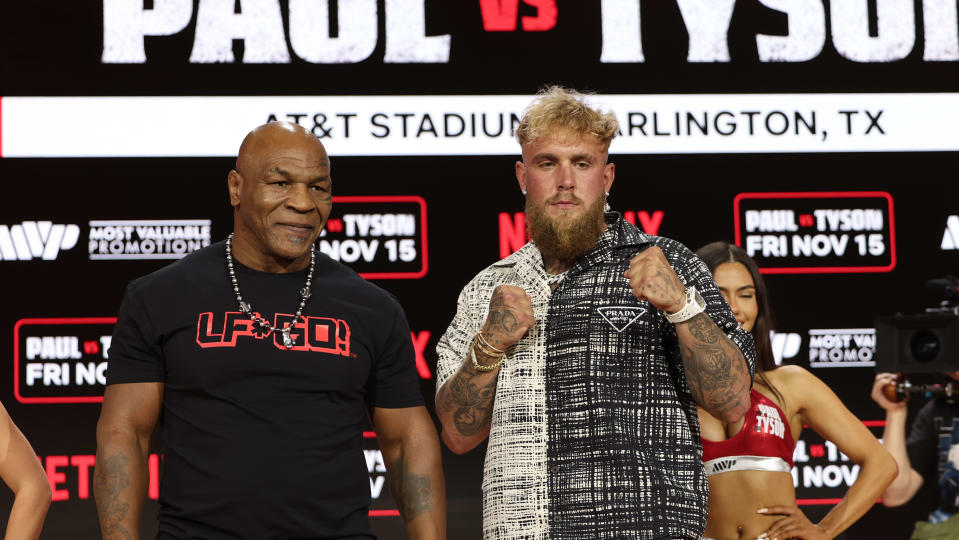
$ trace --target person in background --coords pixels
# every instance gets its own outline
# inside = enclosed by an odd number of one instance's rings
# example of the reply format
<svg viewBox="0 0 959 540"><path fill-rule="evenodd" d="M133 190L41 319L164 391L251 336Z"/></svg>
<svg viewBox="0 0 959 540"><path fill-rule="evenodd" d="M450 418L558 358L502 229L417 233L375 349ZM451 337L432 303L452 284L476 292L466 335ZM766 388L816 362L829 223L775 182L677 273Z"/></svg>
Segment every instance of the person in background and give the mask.
<svg viewBox="0 0 959 540"><path fill-rule="evenodd" d="M943 396L930 399L918 412L913 422L908 440L905 433L908 405L906 400L892 401L884 392L884 388L897 383L899 375L892 373L878 373L875 378L871 398L886 411L886 422L883 434L883 444L895 458L899 466L899 473L882 495L882 503L888 507L899 507L911 500L926 482L935 485L937 505L930 512L926 521L917 522L912 536L914 540L929 538L959 538L959 518L955 517L959 512L959 428L959 403L956 396ZM954 380L959 380L959 372L948 372L944 374Z"/></svg>
<svg viewBox="0 0 959 540"><path fill-rule="evenodd" d="M6 526L5 539L38 539L51 501L52 491L46 475L33 449L23 434L14 423L1 403L0 406L0 475L5 483L13 492L15 497Z"/></svg>
<svg viewBox="0 0 959 540"><path fill-rule="evenodd" d="M758 365L753 380L750 409L741 421L729 423L716 418L701 408L699 412L704 464L709 481L709 515L705 535L709 539L773 538L830 539L840 534L870 509L882 492L896 476L896 462L871 433L844 405L831 389L808 371L798 366L776 366L769 337L772 326L772 317L765 284L754 261L740 247L723 242L713 242L695 252L710 269L718 288L741 326L752 333L757 350ZM842 500L818 523L812 523L798 507L791 473L793 450L805 423L861 467L859 475Z"/></svg>

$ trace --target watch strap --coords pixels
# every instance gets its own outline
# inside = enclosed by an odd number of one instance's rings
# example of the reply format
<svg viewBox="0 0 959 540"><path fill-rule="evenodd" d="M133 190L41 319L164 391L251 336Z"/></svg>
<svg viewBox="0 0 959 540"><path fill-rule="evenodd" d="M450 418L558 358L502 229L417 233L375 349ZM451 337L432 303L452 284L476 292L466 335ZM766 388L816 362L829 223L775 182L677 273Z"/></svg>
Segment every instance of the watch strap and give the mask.
<svg viewBox="0 0 959 540"><path fill-rule="evenodd" d="M699 301L699 296L694 286L686 287L686 302L682 309L672 314L663 312L667 320L671 323L676 324L684 322L704 311L703 305Z"/></svg>

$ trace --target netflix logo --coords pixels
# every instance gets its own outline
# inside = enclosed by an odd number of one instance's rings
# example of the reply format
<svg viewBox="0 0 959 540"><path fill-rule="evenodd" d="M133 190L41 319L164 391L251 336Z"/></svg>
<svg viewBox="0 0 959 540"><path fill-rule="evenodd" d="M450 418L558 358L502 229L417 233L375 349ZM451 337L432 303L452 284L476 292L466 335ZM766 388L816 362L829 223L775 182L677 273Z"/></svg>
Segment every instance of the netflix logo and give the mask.
<svg viewBox="0 0 959 540"><path fill-rule="evenodd" d="M420 378L424 380L430 380L433 376L426 360L425 353L430 343L431 331L424 330L419 332L411 331L411 336L415 352L415 362L417 371Z"/></svg>
<svg viewBox="0 0 959 540"><path fill-rule="evenodd" d="M499 236L499 254L500 258L506 257L518 250L527 242L529 237L527 233L525 213L520 211L513 214L506 212L500 212L498 216ZM657 235L664 219L665 215L664 211L659 210L653 211L628 211L623 212L623 218L631 224L639 226L646 234Z"/></svg>
<svg viewBox="0 0 959 540"><path fill-rule="evenodd" d="M51 501L58 502L77 500L87 500L92 498L93 477L96 463L96 456L88 454L60 455L37 456L45 472L52 491ZM368 514L372 517L383 517L400 516L386 486L386 471L381 452L377 447L375 432L364 432L364 453L370 476L371 497L373 501L373 507ZM160 491L160 468L162 457L157 454L150 454L148 458L148 480L147 497L151 500L158 500Z"/></svg>
<svg viewBox="0 0 959 540"><path fill-rule="evenodd" d="M83 500L91 498L92 474L96 459L94 455L83 454L79 455L59 455L37 456L45 471L52 491L52 501L56 502L77 499ZM158 454L150 454L148 461L148 489L147 494L150 499L157 500L159 496L160 458Z"/></svg>

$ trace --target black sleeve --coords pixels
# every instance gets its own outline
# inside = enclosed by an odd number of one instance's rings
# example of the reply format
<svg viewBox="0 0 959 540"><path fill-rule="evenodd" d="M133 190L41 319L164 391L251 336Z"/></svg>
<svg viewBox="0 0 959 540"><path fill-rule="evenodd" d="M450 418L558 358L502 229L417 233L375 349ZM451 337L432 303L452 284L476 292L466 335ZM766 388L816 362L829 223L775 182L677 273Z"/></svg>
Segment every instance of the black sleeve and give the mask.
<svg viewBox="0 0 959 540"><path fill-rule="evenodd" d="M908 455L912 468L928 480L936 478L938 457L938 436L936 432L933 417L935 400L930 400L919 412L913 422L909 436L906 442Z"/></svg>
<svg viewBox="0 0 959 540"><path fill-rule="evenodd" d="M154 334L148 314L132 282L128 287L120 309L117 322L115 326L108 355L107 384L146 382L165 382L165 368L162 350Z"/></svg>
<svg viewBox="0 0 959 540"><path fill-rule="evenodd" d="M379 342L375 348L376 352L373 369L367 382L366 401L370 407L391 408L403 408L424 405L424 401L415 364L415 353L409 327L402 309L396 301L391 298L390 303L391 310L387 310L386 330L378 337Z"/></svg>

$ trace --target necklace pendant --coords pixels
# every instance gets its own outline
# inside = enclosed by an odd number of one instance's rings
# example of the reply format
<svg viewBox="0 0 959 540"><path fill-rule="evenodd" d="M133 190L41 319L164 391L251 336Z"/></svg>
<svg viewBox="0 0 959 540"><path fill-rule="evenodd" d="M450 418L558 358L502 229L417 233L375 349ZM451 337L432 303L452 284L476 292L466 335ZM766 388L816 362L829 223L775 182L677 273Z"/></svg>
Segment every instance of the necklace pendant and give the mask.
<svg viewBox="0 0 959 540"><path fill-rule="evenodd" d="M294 341L291 337L291 330L300 318L305 304L311 293L312 278L314 273L316 252L311 249L309 269L304 287L300 290L301 299L299 307L293 320L281 329L274 326L254 312L249 302L243 300L240 291L234 268L232 253L232 246L233 232L225 240L225 251L227 262L227 269L234 293L238 302L240 311L250 318L252 323L265 331L265 337L278 331L281 335L283 346L287 349L293 349Z"/></svg>

